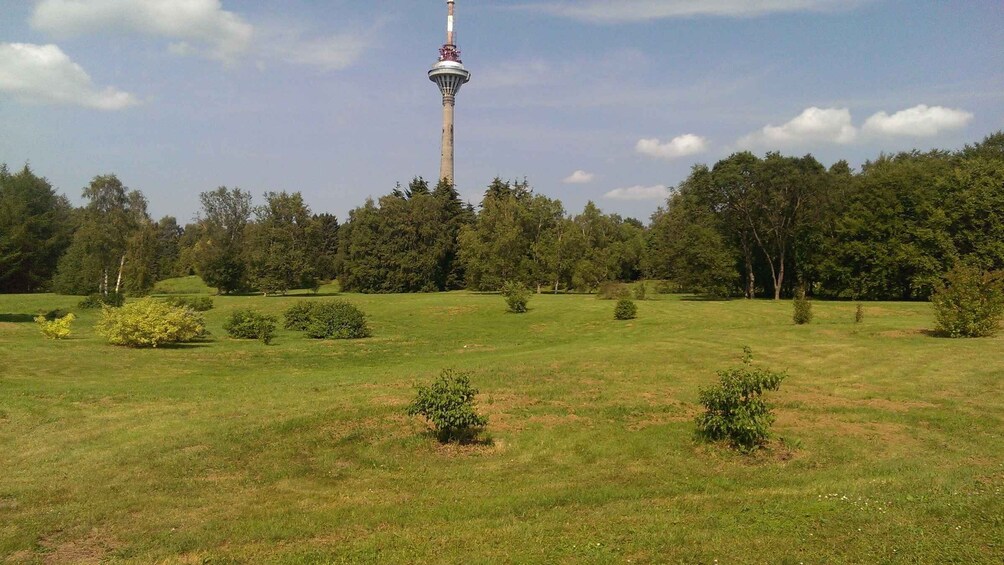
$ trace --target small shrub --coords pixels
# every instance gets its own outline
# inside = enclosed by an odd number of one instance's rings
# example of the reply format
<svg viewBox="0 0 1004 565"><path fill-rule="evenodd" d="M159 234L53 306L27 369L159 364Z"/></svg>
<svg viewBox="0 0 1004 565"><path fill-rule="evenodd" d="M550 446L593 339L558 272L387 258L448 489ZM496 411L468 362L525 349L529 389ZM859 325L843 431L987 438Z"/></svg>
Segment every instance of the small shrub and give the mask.
<svg viewBox="0 0 1004 565"><path fill-rule="evenodd" d="M311 321L317 303L312 301L299 301L287 309L284 313L284 328L289 330L306 331Z"/></svg>
<svg viewBox="0 0 1004 565"><path fill-rule="evenodd" d="M937 332L950 337L982 337L993 336L999 331L1001 319L1004 314L1004 273L1000 272L995 273L985 272L973 267L958 265L944 276L935 286L932 301L935 312Z"/></svg>
<svg viewBox="0 0 1004 565"><path fill-rule="evenodd" d="M174 306L185 307L198 312L203 312L211 310L214 306L214 302L212 298L207 296L194 297L176 296L172 296L164 299L164 301Z"/></svg>
<svg viewBox="0 0 1004 565"><path fill-rule="evenodd" d="M793 303L793 320L796 325L801 325L810 323L813 317L812 310L812 305L806 296L804 290L799 290L796 294Z"/></svg>
<svg viewBox="0 0 1004 565"><path fill-rule="evenodd" d="M96 327L99 334L107 338L111 344L133 347L157 347L164 344L189 342L205 334L205 326L201 315L189 309L170 305L160 300L145 298L118 308L105 306L102 310L101 318Z"/></svg>
<svg viewBox="0 0 1004 565"><path fill-rule="evenodd" d="M626 284L615 281L606 281L599 285L596 298L604 300L617 300L630 297L630 288Z"/></svg>
<svg viewBox="0 0 1004 565"><path fill-rule="evenodd" d="M647 294L647 284L643 281L638 283L635 287L634 292L634 296L636 300L642 301L646 300Z"/></svg>
<svg viewBox="0 0 1004 565"><path fill-rule="evenodd" d="M46 338L57 340L69 337L71 330L70 326L75 319L75 314L68 313L63 316L52 320L47 319L47 317L42 315L35 317L34 320L38 325L41 332Z"/></svg>
<svg viewBox="0 0 1004 565"><path fill-rule="evenodd" d="M107 294L95 293L90 295L80 302L77 306L83 309L96 309L106 307L121 307L125 302L125 295L122 293L110 292Z"/></svg>
<svg viewBox="0 0 1004 565"><path fill-rule="evenodd" d="M786 374L752 366L752 352L745 346L743 364L739 367L718 371L719 384L709 388L700 388L699 401L705 408L705 412L696 418L698 436L711 441L727 441L732 447L744 452L750 452L765 444L770 436L770 427L775 420L770 406L762 397L763 391L776 391Z"/></svg>
<svg viewBox="0 0 1004 565"><path fill-rule="evenodd" d="M506 281L501 288L501 293L507 304L508 311L514 313L523 313L527 312L527 304L530 297L530 291L525 286L518 282L512 281Z"/></svg>
<svg viewBox="0 0 1004 565"><path fill-rule="evenodd" d="M855 324L862 323L864 317L864 310L862 304L858 303L856 306L855 315Z"/></svg>
<svg viewBox="0 0 1004 565"><path fill-rule="evenodd" d="M305 331L308 337L319 339L333 338L338 339L347 339L364 338L371 335L363 312L348 302L339 300L317 304L313 309L310 320Z"/></svg>
<svg viewBox="0 0 1004 565"><path fill-rule="evenodd" d="M627 320L634 319L637 314L637 306L630 298L622 298L616 304L614 312L615 319L620 320Z"/></svg>
<svg viewBox="0 0 1004 565"><path fill-rule="evenodd" d="M240 339L258 339L267 345L272 341L277 324L276 317L264 314L252 309L241 309L233 312L224 324L224 328L230 337Z"/></svg>
<svg viewBox="0 0 1004 565"><path fill-rule="evenodd" d="M448 369L443 371L438 379L430 386L418 386L416 399L408 406L407 413L412 416L421 415L430 421L440 442L446 443L452 441L464 443L473 440L487 424L487 418L476 413L474 406L474 398L478 391L470 385L469 374Z"/></svg>

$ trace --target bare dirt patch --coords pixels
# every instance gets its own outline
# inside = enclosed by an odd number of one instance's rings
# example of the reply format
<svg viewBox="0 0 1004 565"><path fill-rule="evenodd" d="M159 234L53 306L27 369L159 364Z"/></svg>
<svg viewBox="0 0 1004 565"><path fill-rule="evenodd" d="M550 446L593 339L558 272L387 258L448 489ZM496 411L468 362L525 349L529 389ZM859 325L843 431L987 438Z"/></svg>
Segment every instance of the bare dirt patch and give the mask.
<svg viewBox="0 0 1004 565"><path fill-rule="evenodd" d="M100 563L106 560L107 555L121 545L118 541L102 532L93 529L83 538L56 541L50 538L42 540L41 545L49 550L42 561L47 564L61 564L66 563L83 564Z"/></svg>
<svg viewBox="0 0 1004 565"><path fill-rule="evenodd" d="M483 456L496 454L505 451L506 447L506 443L501 440L491 439L493 440L481 441L465 444L449 443L445 444L437 443L436 448L436 453L442 456L453 458L458 457Z"/></svg>
<svg viewBox="0 0 1004 565"><path fill-rule="evenodd" d="M934 336L936 333L929 329L908 329L906 330L893 330L875 333L877 337L902 338L907 338L923 336Z"/></svg>

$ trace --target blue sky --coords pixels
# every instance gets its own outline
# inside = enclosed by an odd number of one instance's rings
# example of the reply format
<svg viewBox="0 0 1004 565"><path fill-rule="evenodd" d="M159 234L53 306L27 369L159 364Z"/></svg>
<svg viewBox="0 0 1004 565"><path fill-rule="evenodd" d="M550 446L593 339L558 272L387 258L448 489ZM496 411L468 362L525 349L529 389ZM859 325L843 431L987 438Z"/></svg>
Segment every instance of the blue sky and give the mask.
<svg viewBox="0 0 1004 565"><path fill-rule="evenodd" d="M456 119L456 182L462 195L475 203L493 177L528 179L535 190L563 201L568 212L577 213L590 198L606 211L646 220L695 163L712 163L739 149L816 155L825 165L843 157L856 166L884 151L960 147L1004 128L1004 3L999 0L578 0L457 1L458 42L473 79L458 96ZM432 180L438 175L441 109L438 91L425 75L446 35L444 0L38 0L0 0L0 161L16 168L27 162L75 202L92 176L111 172L148 197L152 216L173 215L186 223L198 212L198 193L223 185L250 190L258 202L267 190L301 191L314 211L346 217L347 211L420 175Z"/></svg>

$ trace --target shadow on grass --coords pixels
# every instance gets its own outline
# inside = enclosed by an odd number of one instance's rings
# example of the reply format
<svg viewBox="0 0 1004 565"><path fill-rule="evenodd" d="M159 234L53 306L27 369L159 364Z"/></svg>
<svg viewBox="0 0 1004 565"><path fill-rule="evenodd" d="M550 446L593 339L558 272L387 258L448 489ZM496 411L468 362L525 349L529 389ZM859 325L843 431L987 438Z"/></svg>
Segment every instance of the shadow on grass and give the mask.
<svg viewBox="0 0 1004 565"><path fill-rule="evenodd" d="M25 323L34 321L34 316L30 314L22 314L4 313L0 315L0 322L13 323Z"/></svg>
<svg viewBox="0 0 1004 565"><path fill-rule="evenodd" d="M494 439L489 435L484 434L481 430L475 435L458 438L445 438L439 434L434 430L429 429L421 434L424 437L432 440L441 447L445 448L449 447L460 448L478 448L493 447L495 443Z"/></svg>
<svg viewBox="0 0 1004 565"><path fill-rule="evenodd" d="M917 333L930 337L942 339L961 340L986 338L987 337L994 337L991 335L974 336L966 335L954 336L944 331L925 329L921 330L917 330Z"/></svg>
<svg viewBox="0 0 1004 565"><path fill-rule="evenodd" d="M733 298L725 297L720 297L708 295L688 295L680 298L681 301L692 302L729 302L733 301Z"/></svg>

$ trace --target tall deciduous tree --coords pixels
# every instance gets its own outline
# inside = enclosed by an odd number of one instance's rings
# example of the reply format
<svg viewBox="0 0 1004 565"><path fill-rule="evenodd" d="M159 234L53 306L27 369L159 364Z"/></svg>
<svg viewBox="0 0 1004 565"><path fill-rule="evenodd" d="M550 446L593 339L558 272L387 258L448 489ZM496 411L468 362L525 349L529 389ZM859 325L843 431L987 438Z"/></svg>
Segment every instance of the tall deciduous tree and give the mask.
<svg viewBox="0 0 1004 565"><path fill-rule="evenodd" d="M256 222L249 227L248 250L250 281L253 287L265 294L273 293L284 294L292 288L317 288L317 260L320 255L320 232L314 229L311 214L300 193L268 192L265 196L265 203L255 209Z"/></svg>
<svg viewBox="0 0 1004 565"><path fill-rule="evenodd" d="M828 264L827 285L844 290L852 296L868 299L922 299L929 296L934 285L955 260L956 252L949 232L950 222L938 183L952 168L952 156L944 152L911 153L882 157L866 164L855 180L856 187L845 212L837 223L831 250L834 259Z"/></svg>
<svg viewBox="0 0 1004 565"><path fill-rule="evenodd" d="M704 198L709 194L710 172L705 166L695 166L689 177L670 195L666 208L658 210L653 216L648 235L646 257L646 270L649 277L671 279L686 291L717 296L730 296L738 286L739 274L736 269L736 251L729 246L721 225L722 220Z"/></svg>
<svg viewBox="0 0 1004 565"><path fill-rule="evenodd" d="M336 277L340 266L340 260L338 252L338 245L340 225L335 215L328 213L315 214L312 218L311 230L315 233L318 239L317 260L317 276L323 280L330 280Z"/></svg>
<svg viewBox="0 0 1004 565"><path fill-rule="evenodd" d="M719 217L721 228L732 244L740 251L743 268L745 297L749 299L754 298L757 287L754 266L756 247L756 239L753 232L758 186L756 176L756 170L760 160L748 151L733 155L716 163L711 172L712 177L709 183L700 185L711 192L704 198Z"/></svg>
<svg viewBox="0 0 1004 565"><path fill-rule="evenodd" d="M146 209L146 200L140 191L129 191L114 174L96 176L83 191L83 197L88 201L81 213L81 222L65 255L61 258L53 286L58 292L82 294L96 291L105 294L124 291L123 282L130 240L143 225L149 221Z"/></svg>
<svg viewBox="0 0 1004 565"><path fill-rule="evenodd" d="M498 290L505 281L517 281L527 285L540 283L544 271L540 266L543 261L542 255L538 254L535 261L534 242L546 232L549 214L546 198L541 195L534 205L535 196L526 182L505 182L496 177L486 190L476 222L463 228L459 237L461 259L465 267L468 284L471 288L482 290Z"/></svg>
<svg viewBox="0 0 1004 565"><path fill-rule="evenodd" d="M231 189L221 185L217 190L200 193L202 209L198 223L200 237L193 254L197 272L209 286L216 287L220 293L226 294L245 288L247 283L247 267L244 252L246 229L252 213L252 201L250 193L235 188Z"/></svg>

